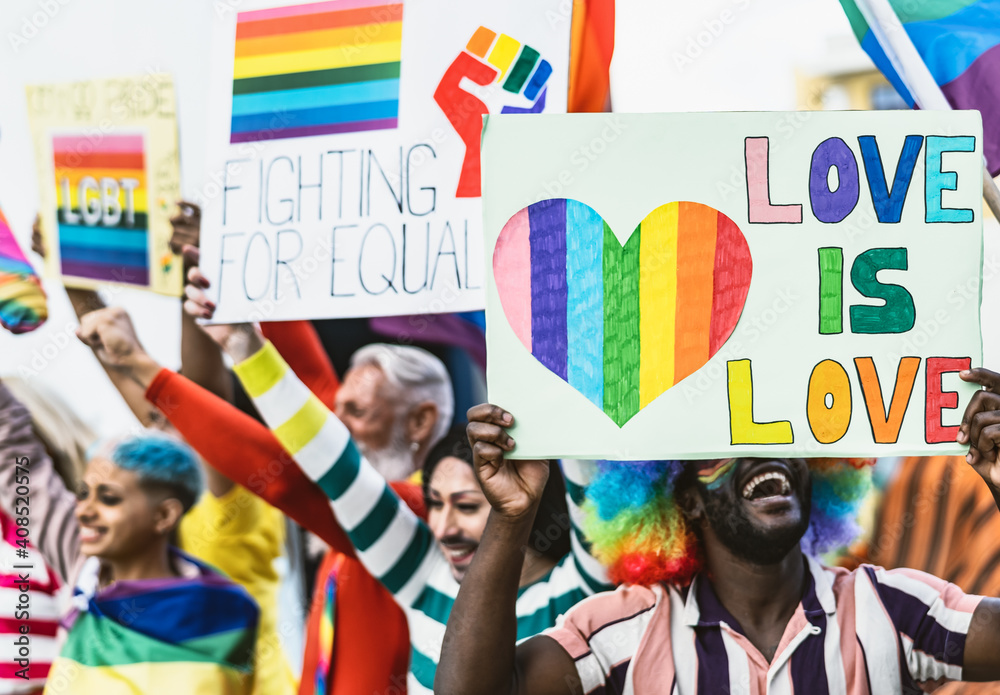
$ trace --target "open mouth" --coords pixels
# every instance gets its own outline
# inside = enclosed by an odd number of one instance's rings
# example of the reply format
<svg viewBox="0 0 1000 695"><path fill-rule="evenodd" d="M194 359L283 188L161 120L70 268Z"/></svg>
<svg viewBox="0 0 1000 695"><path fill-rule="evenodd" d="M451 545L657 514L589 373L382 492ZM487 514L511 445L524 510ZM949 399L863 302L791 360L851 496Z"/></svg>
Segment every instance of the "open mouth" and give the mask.
<svg viewBox="0 0 1000 695"><path fill-rule="evenodd" d="M476 550L475 546L446 547L443 548L446 557L452 565L461 564L470 560L474 554Z"/></svg>
<svg viewBox="0 0 1000 695"><path fill-rule="evenodd" d="M85 526L81 526L79 532L79 539L81 543L93 543L98 541L104 534L104 530L92 527Z"/></svg>
<svg viewBox="0 0 1000 695"><path fill-rule="evenodd" d="M778 470L771 470L756 475L743 486L742 493L743 498L750 501L762 500L770 498L788 496L791 492L791 484L786 474Z"/></svg>

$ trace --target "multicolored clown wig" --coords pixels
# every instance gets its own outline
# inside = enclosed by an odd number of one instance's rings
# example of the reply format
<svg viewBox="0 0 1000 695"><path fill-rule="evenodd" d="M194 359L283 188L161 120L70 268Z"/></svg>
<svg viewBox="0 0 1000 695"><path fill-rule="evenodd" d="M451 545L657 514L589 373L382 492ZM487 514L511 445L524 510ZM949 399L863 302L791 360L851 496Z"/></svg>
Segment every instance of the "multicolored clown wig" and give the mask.
<svg viewBox="0 0 1000 695"><path fill-rule="evenodd" d="M675 487L688 462L679 461L603 461L598 463L598 472L588 488L583 528L597 558L607 566L613 582L648 585L659 582L686 585L702 567L701 544L674 499ZM859 530L855 521L860 505L871 487L871 469L874 459L809 459L812 501L810 523L800 545L806 554L815 556L848 544L857 536ZM710 486L712 476L703 476L701 481Z"/></svg>

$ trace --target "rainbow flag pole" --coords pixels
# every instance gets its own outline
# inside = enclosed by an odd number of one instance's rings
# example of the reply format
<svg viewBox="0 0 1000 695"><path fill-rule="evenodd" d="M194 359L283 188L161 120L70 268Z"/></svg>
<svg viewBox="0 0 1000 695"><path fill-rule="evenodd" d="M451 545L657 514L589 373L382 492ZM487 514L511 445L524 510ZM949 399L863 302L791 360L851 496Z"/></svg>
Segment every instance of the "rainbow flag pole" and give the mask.
<svg viewBox="0 0 1000 695"><path fill-rule="evenodd" d="M860 43L879 68L907 101L922 109L937 110L951 110L953 106L889 0L840 0L852 23ZM1000 220L1000 193L990 173L990 161L984 160L983 179L983 196L995 217ZM981 106L1000 106L995 98L997 89L985 89L988 93L970 100L966 94L961 96L959 108L977 108ZM922 21L907 22L907 26L919 24L924 33L940 36L952 32L951 25L926 19ZM1000 49L1000 45L992 45L977 54L970 54L964 57L968 64L964 73L971 73L977 62L983 62L978 68L983 69L985 62L978 60L986 54ZM867 29L856 23L851 11L852 5L860 12ZM957 25L959 21L953 15L971 3L956 3L957 10L946 17ZM988 5L994 5L997 0L978 0L970 5ZM988 34L987 29L971 25L970 30ZM998 117L993 113L985 113L984 128L986 119ZM986 87L985 79L974 84ZM959 80L953 79L948 83L954 85ZM1000 163L992 162L993 167L1000 167ZM998 26L990 28L995 34ZM875 41L869 41L868 32Z"/></svg>

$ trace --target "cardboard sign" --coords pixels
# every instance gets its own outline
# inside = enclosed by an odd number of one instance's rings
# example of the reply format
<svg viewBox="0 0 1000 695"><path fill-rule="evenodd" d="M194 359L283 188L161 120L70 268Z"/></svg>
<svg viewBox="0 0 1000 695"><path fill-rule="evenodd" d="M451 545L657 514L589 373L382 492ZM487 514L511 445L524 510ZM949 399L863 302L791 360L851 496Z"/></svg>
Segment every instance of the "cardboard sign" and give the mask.
<svg viewBox="0 0 1000 695"><path fill-rule="evenodd" d="M981 364L980 320L982 131L979 112L805 112L555 116L525 120L491 115L483 133L489 398L515 415L516 457L574 457L624 459L714 458L736 456L856 456L961 453L955 438L963 409L977 387L958 380L957 371Z"/></svg>
<svg viewBox="0 0 1000 695"><path fill-rule="evenodd" d="M210 125L210 181L205 190L201 268L212 281L217 321L395 315L465 311L483 308L483 288L479 148L483 114L566 112L571 6L559 0L473 1L451 4L365 0L342 0L275 6L274 0L251 0L222 15L215 27L211 112L220 118Z"/></svg>
<svg viewBox="0 0 1000 695"><path fill-rule="evenodd" d="M152 74L138 77L27 87L27 97L39 182L42 224L46 248L46 273L62 277L67 286L90 288L102 283L126 284L177 297L181 293L183 281L180 259L171 253L168 242L173 231L168 221L174 204L181 195L174 88L169 75Z"/></svg>

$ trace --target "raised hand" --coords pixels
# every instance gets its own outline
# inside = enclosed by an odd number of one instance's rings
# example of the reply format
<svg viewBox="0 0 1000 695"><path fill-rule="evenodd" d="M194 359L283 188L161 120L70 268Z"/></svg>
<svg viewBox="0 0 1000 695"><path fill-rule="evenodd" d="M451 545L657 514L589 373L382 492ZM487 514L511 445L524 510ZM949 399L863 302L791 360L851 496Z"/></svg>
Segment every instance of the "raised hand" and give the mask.
<svg viewBox="0 0 1000 695"><path fill-rule="evenodd" d="M446 71L435 92L434 98L466 146L466 151L455 197L480 197L480 141L483 115L490 113L487 104L461 87L462 78L467 78L474 83L483 86L502 82L504 91L527 106L504 105L501 113L538 113L544 110L547 81L552 72L551 65L539 56L538 51L503 34L498 35L487 27L480 27L472 36L464 51L459 54Z"/></svg>
<svg viewBox="0 0 1000 695"><path fill-rule="evenodd" d="M513 424L513 416L495 405L483 404L473 407L468 412L469 423L467 431L474 456L474 468L484 493L495 512L513 519L535 512L549 475L549 460L506 460L504 454L514 448L514 441L503 429Z"/></svg>
<svg viewBox="0 0 1000 695"><path fill-rule="evenodd" d="M201 212L199 206L193 203L183 200L178 202L179 213L169 219L173 229L169 243L172 253L181 254L185 246L199 247L200 241Z"/></svg>
<svg viewBox="0 0 1000 695"><path fill-rule="evenodd" d="M125 372L146 388L161 368L146 352L140 342L128 313L120 307L108 307L89 312L81 317L76 333L80 340L91 348L101 363L112 369Z"/></svg>
<svg viewBox="0 0 1000 695"><path fill-rule="evenodd" d="M240 362L257 352L264 344L264 338L252 323L239 323L235 324L204 324L200 326L216 343L236 361ZM187 314L195 318L211 319L216 308L215 303L210 300L205 292L210 285L209 281L201 272L198 266L200 259L200 250L187 244L183 249L185 260L189 266L183 309Z"/></svg>
<svg viewBox="0 0 1000 695"><path fill-rule="evenodd" d="M984 387L974 395L964 413L957 440L960 444L969 444L968 461L973 467L996 491L1000 491L1000 461L998 461L998 447L1000 447L1000 374L983 368L977 368L972 370L963 371L958 374L965 381L979 384Z"/></svg>
<svg viewBox="0 0 1000 695"><path fill-rule="evenodd" d="M31 249L37 254L44 259L46 256L46 249L44 243L44 238L42 232L41 214L36 214L32 226Z"/></svg>

